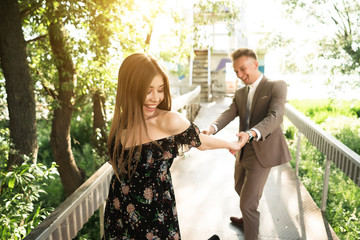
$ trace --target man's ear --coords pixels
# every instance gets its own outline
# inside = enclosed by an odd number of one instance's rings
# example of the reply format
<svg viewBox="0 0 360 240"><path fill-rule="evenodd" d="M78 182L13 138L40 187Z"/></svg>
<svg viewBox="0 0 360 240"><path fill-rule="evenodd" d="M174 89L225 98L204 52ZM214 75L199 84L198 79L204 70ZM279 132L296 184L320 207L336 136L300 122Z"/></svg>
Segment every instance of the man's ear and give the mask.
<svg viewBox="0 0 360 240"><path fill-rule="evenodd" d="M259 66L259 64L257 60L256 60L255 59L254 64L256 68L257 70Z"/></svg>

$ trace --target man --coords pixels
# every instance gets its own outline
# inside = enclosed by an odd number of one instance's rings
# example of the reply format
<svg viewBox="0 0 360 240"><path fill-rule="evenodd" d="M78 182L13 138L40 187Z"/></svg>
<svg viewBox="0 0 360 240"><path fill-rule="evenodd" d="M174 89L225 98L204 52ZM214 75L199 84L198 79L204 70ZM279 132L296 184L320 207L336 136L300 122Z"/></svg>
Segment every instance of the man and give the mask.
<svg viewBox="0 0 360 240"><path fill-rule="evenodd" d="M235 178L235 189L240 197L240 207L242 214L242 218L234 217L230 217L231 222L238 227L243 227L246 240L258 239L260 214L257 208L271 167L285 163L291 160L290 154L280 125L283 120L287 91L287 84L283 81L269 81L258 69L258 63L256 54L253 50L245 48L240 48L231 54L234 70L237 76L246 86L236 90L233 101L227 110L222 113L212 125L203 133L210 134L214 134L222 129L238 115L240 120L238 137L243 146L242 150L238 153L236 158L234 178Z"/></svg>

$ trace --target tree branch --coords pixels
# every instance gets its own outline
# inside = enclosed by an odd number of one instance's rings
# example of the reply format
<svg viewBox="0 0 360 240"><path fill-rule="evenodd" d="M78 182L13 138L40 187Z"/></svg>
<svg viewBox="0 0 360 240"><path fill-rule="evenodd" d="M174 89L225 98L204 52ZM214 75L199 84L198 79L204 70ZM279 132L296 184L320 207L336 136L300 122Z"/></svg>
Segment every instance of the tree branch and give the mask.
<svg viewBox="0 0 360 240"><path fill-rule="evenodd" d="M43 83L41 83L43 87L48 94L48 95L52 97L53 99L58 100L58 94L53 90L49 88L42 82Z"/></svg>
<svg viewBox="0 0 360 240"><path fill-rule="evenodd" d="M352 33L351 22L349 14L349 12L345 7L345 2L343 1L344 6L345 10L345 13L348 26L350 36Z"/></svg>
<svg viewBox="0 0 360 240"><path fill-rule="evenodd" d="M35 5L29 7L22 10L21 10L20 14L22 19L23 19L30 14L35 11L39 8L41 7L41 2L40 0L37 4L33 4Z"/></svg>
<svg viewBox="0 0 360 240"><path fill-rule="evenodd" d="M48 36L48 34L44 34L46 35L42 35L32 39L26 41L26 44L28 44L28 43L43 39L44 38Z"/></svg>

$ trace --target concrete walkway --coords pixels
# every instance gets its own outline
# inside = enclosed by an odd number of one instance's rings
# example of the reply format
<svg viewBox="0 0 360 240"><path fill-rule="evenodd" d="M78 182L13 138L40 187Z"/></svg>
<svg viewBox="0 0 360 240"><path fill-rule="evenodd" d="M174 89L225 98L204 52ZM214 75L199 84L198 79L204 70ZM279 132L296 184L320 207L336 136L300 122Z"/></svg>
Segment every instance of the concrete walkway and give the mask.
<svg viewBox="0 0 360 240"><path fill-rule="evenodd" d="M230 224L229 216L241 216L238 196L233 188L234 157L226 150L218 150L200 151L196 149L192 149L182 157L176 159L171 169L175 191L180 224L180 229L183 240L206 240L215 234L219 236L221 240L233 240L244 239L243 231ZM321 212L297 177L289 164L272 168L264 190L263 196L260 202L259 210L261 214L259 239L312 239L316 240L329 239L338 239L332 229L323 218ZM202 104L200 111L194 123L201 129L204 129L224 110L229 106L232 100L231 98L223 98L215 102ZM236 134L238 130L238 117L215 136L222 138L236 140Z"/></svg>

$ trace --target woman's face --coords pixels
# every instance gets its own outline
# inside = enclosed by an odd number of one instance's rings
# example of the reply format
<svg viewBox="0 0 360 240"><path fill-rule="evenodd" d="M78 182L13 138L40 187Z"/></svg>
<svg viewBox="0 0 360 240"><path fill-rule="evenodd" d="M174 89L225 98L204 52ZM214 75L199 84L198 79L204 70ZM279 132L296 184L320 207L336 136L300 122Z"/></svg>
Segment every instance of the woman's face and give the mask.
<svg viewBox="0 0 360 240"><path fill-rule="evenodd" d="M147 92L147 95L144 104L143 108L144 114L145 119L151 118L155 115L155 111L158 105L163 101L164 97L164 81L162 76L160 75L156 75L153 79L151 83Z"/></svg>

